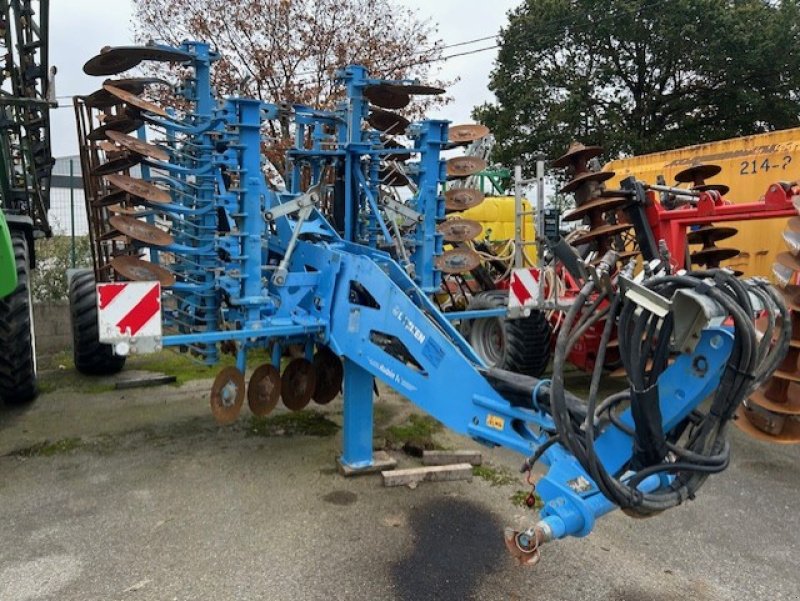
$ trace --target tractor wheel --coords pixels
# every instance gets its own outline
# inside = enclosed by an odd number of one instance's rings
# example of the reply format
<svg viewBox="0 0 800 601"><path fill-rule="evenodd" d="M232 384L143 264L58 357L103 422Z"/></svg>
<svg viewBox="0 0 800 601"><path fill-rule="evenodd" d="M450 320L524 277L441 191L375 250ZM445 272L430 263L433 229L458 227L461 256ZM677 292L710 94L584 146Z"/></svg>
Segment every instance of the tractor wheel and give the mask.
<svg viewBox="0 0 800 601"><path fill-rule="evenodd" d="M29 266L29 256L27 240L23 233L12 232L12 239L17 279L17 287L7 296L0 300L0 397L8 404L19 404L31 401L38 395L36 379L37 375L36 354L33 321L33 310Z"/></svg>
<svg viewBox="0 0 800 601"><path fill-rule="evenodd" d="M489 366L535 377L540 376L547 368L550 358L551 328L543 312L533 310L530 316L516 319L497 317L470 320L462 323L462 333L476 352ZM470 302L467 310L483 310L507 306L508 294L504 291L489 291L475 295Z"/></svg>
<svg viewBox="0 0 800 601"><path fill-rule="evenodd" d="M95 280L93 271L88 269L81 269L74 273L69 284L69 296L72 330L74 363L77 370L83 374L92 375L109 375L119 372L124 366L126 357L113 354L112 345L99 343L99 334Z"/></svg>

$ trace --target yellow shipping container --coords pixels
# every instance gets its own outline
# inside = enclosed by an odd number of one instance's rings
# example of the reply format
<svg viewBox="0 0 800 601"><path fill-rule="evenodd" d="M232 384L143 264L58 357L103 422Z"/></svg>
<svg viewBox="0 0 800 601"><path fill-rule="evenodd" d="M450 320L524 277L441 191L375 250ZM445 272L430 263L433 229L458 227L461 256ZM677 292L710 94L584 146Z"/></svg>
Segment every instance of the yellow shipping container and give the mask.
<svg viewBox="0 0 800 601"><path fill-rule="evenodd" d="M779 181L797 181L800 177L800 127L698 145L608 162L603 169L616 172L616 177L608 182L608 187L618 187L620 181L630 175L649 183L655 183L657 175L663 175L668 185L675 185L674 175L695 162L720 165L722 172L707 182L729 185L732 191L725 198L735 203L756 202L763 196L770 184ZM771 266L777 253L787 249L781 235L786 225L786 219L728 222L740 231L735 237L722 241L717 245L741 250L741 255L726 262L727 266L742 270L746 275L771 277Z"/></svg>

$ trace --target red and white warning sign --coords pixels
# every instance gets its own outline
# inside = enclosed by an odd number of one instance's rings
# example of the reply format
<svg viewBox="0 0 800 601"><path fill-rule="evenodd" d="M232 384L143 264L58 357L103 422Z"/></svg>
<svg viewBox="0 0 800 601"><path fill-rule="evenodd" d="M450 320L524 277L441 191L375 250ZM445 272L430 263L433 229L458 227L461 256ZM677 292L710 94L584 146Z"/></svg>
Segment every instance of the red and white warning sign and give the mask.
<svg viewBox="0 0 800 601"><path fill-rule="evenodd" d="M117 354L126 355L130 353L152 352L161 348L162 325L161 314L161 287L159 282L121 282L119 283L101 283L97 285L98 321L100 342L113 344Z"/></svg>
<svg viewBox="0 0 800 601"><path fill-rule="evenodd" d="M509 292L509 300L508 304L509 308L528 307L535 305L538 299L539 284L535 273L529 269L516 269L512 271Z"/></svg>

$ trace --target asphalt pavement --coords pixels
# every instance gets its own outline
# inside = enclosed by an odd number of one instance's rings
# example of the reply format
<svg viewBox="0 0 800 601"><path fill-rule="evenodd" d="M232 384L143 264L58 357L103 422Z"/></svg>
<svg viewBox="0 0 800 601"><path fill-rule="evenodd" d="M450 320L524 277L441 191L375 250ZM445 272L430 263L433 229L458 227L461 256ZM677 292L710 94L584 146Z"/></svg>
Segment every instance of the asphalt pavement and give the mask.
<svg viewBox="0 0 800 601"><path fill-rule="evenodd" d="M383 488L379 476L344 478L334 469L340 436L287 435L280 431L264 436L254 434L246 415L232 428L213 425L205 399L208 381L183 386L88 395L67 391L46 394L28 408L0 411L0 601L57 600L357 600L494 599L658 601L755 599L800 601L800 448L765 445L733 430L733 463L726 473L710 479L694 502L648 520L631 519L618 511L602 520L590 537L556 542L545 546L541 563L532 569L515 567L502 544L503 526L532 524L536 515L512 503L509 497L523 488L521 481L497 485L477 477L471 482L422 483L416 488ZM519 457L503 450L486 450L485 457L492 468L510 474L519 466ZM408 404L385 393L378 402L400 418ZM475 448L472 442L444 432L437 440L452 448ZM324 409L333 422L342 419L339 399ZM416 461L397 452L403 466Z"/></svg>

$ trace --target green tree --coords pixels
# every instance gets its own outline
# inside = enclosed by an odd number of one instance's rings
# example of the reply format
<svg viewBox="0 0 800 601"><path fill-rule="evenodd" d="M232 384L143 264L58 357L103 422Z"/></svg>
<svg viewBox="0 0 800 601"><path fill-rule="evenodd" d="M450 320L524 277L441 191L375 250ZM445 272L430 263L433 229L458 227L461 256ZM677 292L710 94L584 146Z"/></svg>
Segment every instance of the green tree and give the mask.
<svg viewBox="0 0 800 601"><path fill-rule="evenodd" d="M489 86L496 96L496 102L476 107L474 116L492 129L498 140L496 158L508 164L519 160L528 165L537 151L553 158L562 153L572 139L604 145L607 157L650 152L799 125L800 55L795 49L800 38L800 11L797 0L528 0L509 14L509 24L500 33L500 50Z"/></svg>

